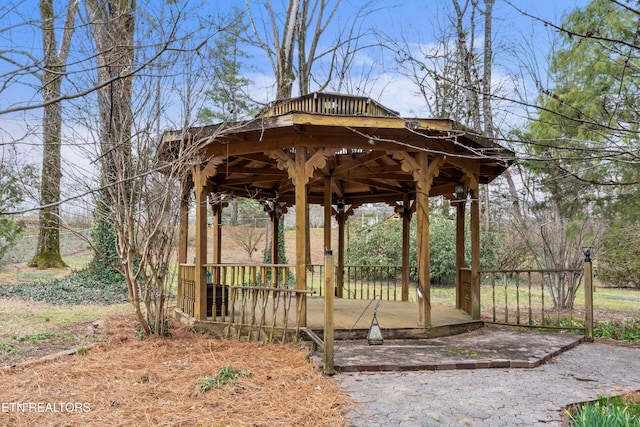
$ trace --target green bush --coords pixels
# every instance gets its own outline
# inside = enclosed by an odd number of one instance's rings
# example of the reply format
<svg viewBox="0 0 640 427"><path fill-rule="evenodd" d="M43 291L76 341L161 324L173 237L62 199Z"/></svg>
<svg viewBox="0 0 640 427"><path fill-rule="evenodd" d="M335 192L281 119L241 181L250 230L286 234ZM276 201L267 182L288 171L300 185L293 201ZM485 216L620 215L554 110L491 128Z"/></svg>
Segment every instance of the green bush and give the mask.
<svg viewBox="0 0 640 427"><path fill-rule="evenodd" d="M353 231L350 238L345 262L349 265L401 265L402 249L402 220L390 220L367 227ZM456 271L456 225L455 221L441 215L433 214L430 219L430 264L431 282L435 285L448 285L455 283ZM481 265L486 269L495 268L498 264L495 256L494 245L499 236L489 233L485 233L481 246ZM410 232L410 264L415 267L417 263L416 237L416 221L412 221ZM465 242L465 258L467 267L470 263L470 238L466 237ZM417 276L411 278L417 281Z"/></svg>
<svg viewBox="0 0 640 427"><path fill-rule="evenodd" d="M355 230L351 229L351 233L348 248L346 255L346 262L350 265L400 265L402 253L402 221L390 220L391 221L381 222L369 227L362 228ZM412 227L411 232L410 257L412 266L416 264L415 233L415 227Z"/></svg>
<svg viewBox="0 0 640 427"><path fill-rule="evenodd" d="M0 212L8 212L20 206L24 199L24 194L18 178L18 171L14 170L10 165L4 163L0 163ZM13 217L10 215L4 214L0 216L0 269L5 254L13 247L21 236L25 226L24 221ZM32 177L35 172L31 167L25 167L21 172L27 177Z"/></svg>

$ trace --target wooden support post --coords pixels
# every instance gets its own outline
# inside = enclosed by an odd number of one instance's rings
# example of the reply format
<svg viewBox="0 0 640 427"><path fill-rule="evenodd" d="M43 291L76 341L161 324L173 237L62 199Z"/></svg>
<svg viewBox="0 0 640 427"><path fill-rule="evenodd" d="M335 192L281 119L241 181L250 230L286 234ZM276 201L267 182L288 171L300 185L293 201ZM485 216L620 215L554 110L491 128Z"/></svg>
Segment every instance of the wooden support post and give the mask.
<svg viewBox="0 0 640 427"><path fill-rule="evenodd" d="M590 257L585 259L584 265L585 295L585 341L589 342L593 342L594 338L594 326L593 303L593 276L592 263Z"/></svg>
<svg viewBox="0 0 640 427"><path fill-rule="evenodd" d="M203 321L207 316L207 310L206 306L207 302L206 274L203 266L207 261L207 196L206 175L198 166L194 170L194 184L196 204L195 215L195 284L196 290L195 294L194 317Z"/></svg>
<svg viewBox="0 0 640 427"><path fill-rule="evenodd" d="M466 197L461 200L455 200L456 214L456 309L462 309L463 305L463 299L465 294L462 281L461 271L465 266L465 217Z"/></svg>
<svg viewBox="0 0 640 427"><path fill-rule="evenodd" d="M331 238L332 210L332 192L331 187L332 181L330 176L325 177L324 194L324 247L325 251L332 249L331 244Z"/></svg>
<svg viewBox="0 0 640 427"><path fill-rule="evenodd" d="M307 220L307 190L306 167L307 155L306 148L302 147L298 147L295 152L295 194L296 216L296 290L306 290L306 258L307 230L306 226ZM299 326L306 326L306 298L304 294L297 294L296 306L301 308L300 313Z"/></svg>
<svg viewBox="0 0 640 427"><path fill-rule="evenodd" d="M479 275L480 259L480 218L478 192L478 182L476 174L471 184L471 216L470 220L471 236L471 296L472 300L471 309L471 315L474 320L478 320L481 318L480 309L480 279Z"/></svg>
<svg viewBox="0 0 640 427"><path fill-rule="evenodd" d="M325 292L324 299L324 347L323 372L326 376L335 374L334 365L334 296L333 292ZM334 280L334 261L331 249L325 252L325 289L334 289L335 285Z"/></svg>
<svg viewBox="0 0 640 427"><path fill-rule="evenodd" d="M403 198L402 225L402 247L401 272L402 276L401 281L402 281L401 298L402 301L409 301L410 264L410 224L411 216L409 204L409 199L406 193Z"/></svg>
<svg viewBox="0 0 640 427"><path fill-rule="evenodd" d="M345 240L345 226L346 216L343 207L343 209L338 210L337 218L338 226L338 265L336 277L337 281L337 298L344 298L344 262Z"/></svg>
<svg viewBox="0 0 640 427"><path fill-rule="evenodd" d="M416 171L417 179L416 209L417 219L417 243L418 265L419 284L418 285L419 325L424 326L431 326L430 282L430 240L429 217L429 203L428 196L432 180L432 178L429 174L428 155L424 151L417 154L417 162L420 168Z"/></svg>
<svg viewBox="0 0 640 427"><path fill-rule="evenodd" d="M324 248L325 252L332 250L331 234L332 205L331 177L325 177L324 196ZM325 288L325 294L331 292L332 294L336 291L333 287L332 289ZM327 273L325 270L325 276Z"/></svg>

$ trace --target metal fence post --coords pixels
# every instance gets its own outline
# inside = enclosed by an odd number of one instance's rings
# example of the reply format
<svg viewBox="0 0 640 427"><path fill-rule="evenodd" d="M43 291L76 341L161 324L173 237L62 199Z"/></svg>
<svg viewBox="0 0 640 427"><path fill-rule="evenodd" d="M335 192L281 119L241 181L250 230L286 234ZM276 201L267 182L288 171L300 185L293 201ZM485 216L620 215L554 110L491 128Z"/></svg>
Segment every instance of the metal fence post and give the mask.
<svg viewBox="0 0 640 427"><path fill-rule="evenodd" d="M593 342L594 336L593 302L593 275L591 257L591 247L584 247L583 252L585 256L584 265L585 291L585 340L588 342Z"/></svg>

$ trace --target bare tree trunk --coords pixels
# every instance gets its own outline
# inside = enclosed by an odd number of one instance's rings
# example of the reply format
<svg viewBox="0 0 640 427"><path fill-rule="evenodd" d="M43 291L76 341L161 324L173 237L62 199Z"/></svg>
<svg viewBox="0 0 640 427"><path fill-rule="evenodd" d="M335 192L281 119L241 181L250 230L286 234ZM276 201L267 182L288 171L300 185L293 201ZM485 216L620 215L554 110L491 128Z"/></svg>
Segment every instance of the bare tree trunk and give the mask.
<svg viewBox="0 0 640 427"><path fill-rule="evenodd" d="M466 106L466 113L467 117L463 120L468 126L479 132L481 131L480 110L478 99L478 94L476 66L475 56L473 52L473 46L475 34L475 26L474 21L476 0L465 0L462 6L458 0L452 0L453 5L456 13L455 20L455 25L457 37L456 50L456 54L462 77L462 88L464 95L464 102ZM471 25L471 29L465 29L464 24L464 18L469 7L471 14L470 20ZM468 42L470 46L466 46Z"/></svg>
<svg viewBox="0 0 640 427"><path fill-rule="evenodd" d="M283 99L290 98L292 94L293 81L295 80L293 69L293 51L300 4L300 0L290 0L287 13L287 17L285 26L283 30L283 38L280 50L277 54L278 60L276 72L277 88L277 92L276 99ZM274 24L274 29L278 28Z"/></svg>
<svg viewBox="0 0 640 427"><path fill-rule="evenodd" d="M98 84L104 87L98 91L98 103L100 118L101 171L103 191L97 204L96 220L102 224L104 228L112 228L114 232L117 256L109 260L122 274L127 284L130 300L136 312L139 322L147 334L151 333L150 327L141 309L141 297L149 309L148 295L141 295L137 285L136 260L133 253L133 237L129 232L133 226L135 193L130 182L131 165L132 91L132 79L130 75L134 62L135 0L84 0L91 24L97 50L98 74ZM106 252L108 248L99 248ZM110 242L103 242L107 247Z"/></svg>
<svg viewBox="0 0 640 427"><path fill-rule="evenodd" d="M40 201L41 207L39 221L39 233L37 251L28 265L42 269L53 267L68 267L62 259L60 251L60 223L59 212L61 172L61 149L62 105L57 102L46 104L60 97L63 77L66 71L66 67L78 4L76 0L72 0L69 4L65 21L62 41L59 52L55 52L58 48L56 38L53 0L41 0L40 9L42 20L42 31L44 54L44 69L42 77L43 99L45 103L43 121L43 150L42 171L40 191Z"/></svg>
<svg viewBox="0 0 640 427"><path fill-rule="evenodd" d="M239 215L238 206L238 200L237 198L233 198L230 202L231 208L230 221L230 225L238 225L238 213Z"/></svg>
<svg viewBox="0 0 640 427"><path fill-rule="evenodd" d="M326 0L316 0L311 8L311 0L303 0L297 27L298 49L298 84L300 96L310 93L310 84L312 68L316 58L316 54L320 38L324 33L328 24L333 18L342 0L337 0L326 19L325 14L329 2ZM307 45L307 36L312 34L311 43ZM312 11L311 16L309 13L310 9Z"/></svg>
<svg viewBox="0 0 640 427"><path fill-rule="evenodd" d="M491 102L492 86L492 65L493 61L492 40L492 11L495 0L484 0L485 5L484 16L484 48L483 67L482 90L482 107L483 113L484 135L490 138L495 138L495 133L493 127L493 114ZM485 230L488 230L490 226L490 209L489 184L484 186L485 190L484 195L485 196L484 223Z"/></svg>
<svg viewBox="0 0 640 427"><path fill-rule="evenodd" d="M492 35L492 11L495 0L484 0L485 5L484 18L484 47L483 68L482 91L482 96L484 131L485 136L492 138L496 135L493 128L493 113L491 103L492 85L492 69L493 53L492 46L493 42Z"/></svg>

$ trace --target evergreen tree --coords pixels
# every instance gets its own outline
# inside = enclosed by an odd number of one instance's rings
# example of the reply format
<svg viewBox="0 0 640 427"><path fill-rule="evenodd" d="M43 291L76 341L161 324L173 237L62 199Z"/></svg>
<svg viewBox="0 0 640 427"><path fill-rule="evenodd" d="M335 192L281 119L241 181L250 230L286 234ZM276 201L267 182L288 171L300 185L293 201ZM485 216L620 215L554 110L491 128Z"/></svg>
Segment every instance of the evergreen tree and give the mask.
<svg viewBox="0 0 640 427"><path fill-rule="evenodd" d="M595 251L601 258L601 276L619 284L626 281L615 270L636 271L639 263L638 258L623 256L615 247L637 247L638 239L635 232L638 211L630 208L640 185L640 147L638 140L640 113L638 102L638 88L640 84L640 34L637 30L640 14L631 8L606 0L594 0L585 8L576 10L567 16L563 24L559 48L552 53L550 73L554 85L542 91L539 114L529 128L528 153L536 161L528 163L538 181L537 191L543 190L547 193L546 206L554 204L559 220L568 221L567 236L576 236L576 226L581 222L588 222L595 226L599 215L609 228L602 252ZM595 230L582 236L586 245L599 246L598 234ZM610 236L618 236L611 242Z"/></svg>

